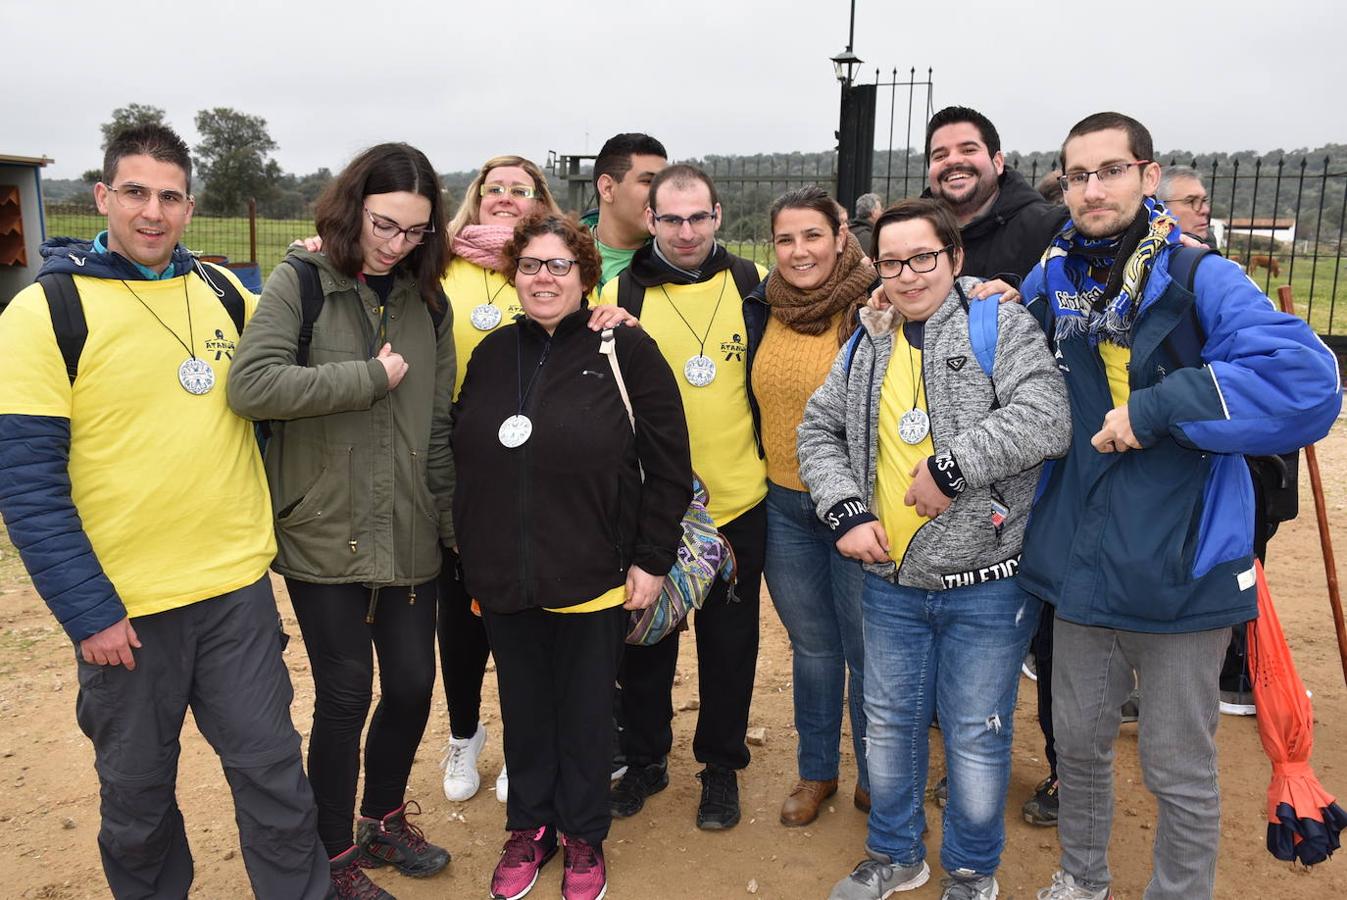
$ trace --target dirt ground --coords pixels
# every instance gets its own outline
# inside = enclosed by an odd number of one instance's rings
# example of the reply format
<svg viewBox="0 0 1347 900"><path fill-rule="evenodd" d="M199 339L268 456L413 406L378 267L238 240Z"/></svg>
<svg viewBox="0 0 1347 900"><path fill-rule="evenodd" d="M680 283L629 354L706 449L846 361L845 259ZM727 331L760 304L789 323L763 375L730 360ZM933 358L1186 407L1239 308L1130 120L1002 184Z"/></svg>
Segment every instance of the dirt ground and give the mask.
<svg viewBox="0 0 1347 900"><path fill-rule="evenodd" d="M866 818L849 803L855 774L849 739L843 739L842 785L835 800L812 827L788 830L777 823L779 805L795 779L790 652L784 631L764 596L762 640L751 725L764 727L767 738L740 779L744 821L729 833L700 833L693 824L698 791L690 745L696 712L678 712L670 786L633 819L615 822L607 847L611 898L820 898L862 856ZM11 863L0 896L65 900L108 897L97 854L98 793L91 748L76 726L73 711L77 687L70 645L45 609L5 543L0 564L0 819ZM1270 551L1269 582L1303 679L1313 694L1317 728L1314 767L1329 791L1347 792L1347 697L1332 626L1308 480L1302 463L1302 514L1274 539ZM1222 717L1218 733L1223 804L1217 895L1221 898L1347 898L1347 851L1309 872L1272 859L1265 848L1265 795L1270 769L1259 743L1254 719ZM503 838L504 811L491 789L502 760L494 678L488 678L483 713L492 735L482 761L483 791L461 805L444 800L437 763L449 729L440 693L412 774L409 796L418 799L425 813L419 821L431 839L450 848L454 861L445 873L424 882L376 871L373 878L402 899L486 897L488 880ZM217 760L189 719L184 734L178 791L197 863L194 898L231 898L249 896L228 794ZM1030 900L1057 868L1056 832L1026 825L1018 809L1045 771L1032 686L1026 678L1021 685L1001 882L1002 898ZM1149 874L1155 804L1139 780L1136 725L1126 725L1117 746L1117 809L1110 855L1117 898L1140 898ZM1319 448L1330 512L1340 554L1347 557L1347 430L1340 426ZM313 689L294 617L282 592L282 613L294 638L287 653L296 691L294 719L307 737ZM696 697L697 674L692 640L684 641L675 708ZM560 864L552 863L531 896L544 900L559 897ZM938 857L940 822L933 805L928 847L933 864ZM907 897L939 897L937 877Z"/></svg>

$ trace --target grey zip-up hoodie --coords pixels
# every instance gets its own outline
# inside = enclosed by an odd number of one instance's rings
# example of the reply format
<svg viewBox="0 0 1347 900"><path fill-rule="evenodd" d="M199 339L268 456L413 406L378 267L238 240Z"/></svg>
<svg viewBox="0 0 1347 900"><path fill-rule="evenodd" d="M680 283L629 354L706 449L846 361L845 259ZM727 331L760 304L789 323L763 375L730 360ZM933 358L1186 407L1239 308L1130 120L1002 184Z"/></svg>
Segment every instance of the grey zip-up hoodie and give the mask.
<svg viewBox="0 0 1347 900"><path fill-rule="evenodd" d="M959 292L977 284L979 279L963 277L925 324L922 370L936 458L952 457L959 488L947 510L918 529L902 559L883 564L866 564L866 570L905 586L936 591L1013 575L1043 460L1063 455L1069 446L1071 427L1066 387L1040 327L1021 305L1007 302L998 307L998 334L992 378L988 378L977 361L968 335L968 318ZM800 475L815 502L818 515L839 537L852 527L873 519L881 388L902 318L893 307L882 311L866 308L860 312L864 331L848 369L847 348L840 350L825 382L808 401L798 435Z"/></svg>

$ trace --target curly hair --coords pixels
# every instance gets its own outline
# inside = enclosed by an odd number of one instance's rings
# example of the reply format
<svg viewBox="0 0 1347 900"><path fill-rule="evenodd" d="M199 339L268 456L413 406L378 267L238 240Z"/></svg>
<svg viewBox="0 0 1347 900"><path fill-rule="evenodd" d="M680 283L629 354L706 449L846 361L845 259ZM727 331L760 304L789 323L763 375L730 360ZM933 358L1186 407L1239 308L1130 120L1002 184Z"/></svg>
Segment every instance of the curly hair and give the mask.
<svg viewBox="0 0 1347 900"><path fill-rule="evenodd" d="M517 224L512 237L502 251L504 262L503 272L510 282L514 283L520 257L524 249L533 238L549 234L559 237L575 256L579 272L583 295L588 295L598 283L602 269L602 261L591 233L572 215L564 215L557 212L541 210L530 214Z"/></svg>
<svg viewBox="0 0 1347 900"><path fill-rule="evenodd" d="M371 147L360 154L328 185L315 206L315 225L323 244L323 251L338 271L351 277L360 271L364 256L360 243L365 226L364 202L368 195L406 191L429 199L431 212L428 222L435 232L412 250L394 269L409 272L417 281L419 294L430 307L438 310L441 294L440 283L448 264L444 206L440 181L429 161L421 151L405 143L386 143Z"/></svg>

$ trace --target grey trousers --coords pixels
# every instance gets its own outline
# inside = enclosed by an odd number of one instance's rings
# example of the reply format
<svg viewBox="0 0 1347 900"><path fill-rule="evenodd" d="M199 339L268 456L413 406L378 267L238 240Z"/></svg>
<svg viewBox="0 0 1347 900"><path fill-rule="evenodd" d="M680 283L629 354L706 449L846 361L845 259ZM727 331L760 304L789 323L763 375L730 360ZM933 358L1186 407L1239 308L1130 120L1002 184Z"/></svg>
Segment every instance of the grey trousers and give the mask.
<svg viewBox="0 0 1347 900"><path fill-rule="evenodd" d="M1144 784L1159 801L1153 851L1153 874L1144 894L1145 900L1200 900L1213 897L1220 826L1220 803L1215 740L1219 699L1218 677L1230 635L1229 627L1187 634L1151 634L1077 625L1058 618L1054 625L1053 718L1060 785L1059 835L1062 870L1094 890L1111 883L1107 853L1114 813L1113 748L1121 722L1120 708L1133 687L1133 670L1140 690L1139 751Z"/></svg>
<svg viewBox="0 0 1347 900"><path fill-rule="evenodd" d="M80 727L93 743L101 790L101 826L97 842L112 895L120 900L186 897L193 878L193 862L175 792L182 723L189 706L199 729L219 755L233 797L242 853L254 893L258 898L323 898L329 895L329 865L317 835L315 803L301 764L300 739L289 718L293 691L282 656L283 636L269 580L265 577L248 587L173 610L131 620L142 646L134 651L136 670L85 663L76 648L80 687L76 710Z"/></svg>

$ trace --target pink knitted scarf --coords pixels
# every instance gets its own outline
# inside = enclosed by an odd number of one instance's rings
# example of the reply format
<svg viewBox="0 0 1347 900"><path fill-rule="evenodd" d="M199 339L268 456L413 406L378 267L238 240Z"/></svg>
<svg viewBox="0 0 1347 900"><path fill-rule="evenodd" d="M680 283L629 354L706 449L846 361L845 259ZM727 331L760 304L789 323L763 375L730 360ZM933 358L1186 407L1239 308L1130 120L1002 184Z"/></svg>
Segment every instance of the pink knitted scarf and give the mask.
<svg viewBox="0 0 1347 900"><path fill-rule="evenodd" d="M468 224L452 240L452 252L454 256L464 258L477 265L496 271L503 269L502 250L513 234L513 227L505 225L484 225Z"/></svg>

